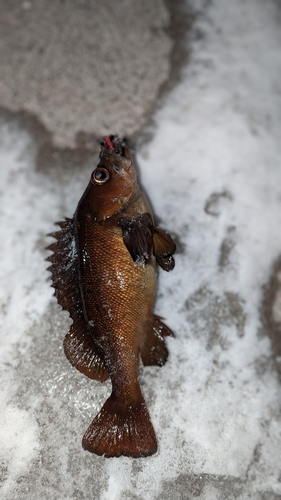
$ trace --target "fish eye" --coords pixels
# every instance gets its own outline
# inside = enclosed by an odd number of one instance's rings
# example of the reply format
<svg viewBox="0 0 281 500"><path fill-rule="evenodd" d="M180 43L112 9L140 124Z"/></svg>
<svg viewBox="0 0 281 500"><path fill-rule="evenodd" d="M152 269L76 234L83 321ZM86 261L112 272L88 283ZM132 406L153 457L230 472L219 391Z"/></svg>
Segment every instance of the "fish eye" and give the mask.
<svg viewBox="0 0 281 500"><path fill-rule="evenodd" d="M105 183L109 180L110 176L110 175L107 169L100 167L101 168L97 168L92 174L91 179L92 180L94 184L101 185Z"/></svg>

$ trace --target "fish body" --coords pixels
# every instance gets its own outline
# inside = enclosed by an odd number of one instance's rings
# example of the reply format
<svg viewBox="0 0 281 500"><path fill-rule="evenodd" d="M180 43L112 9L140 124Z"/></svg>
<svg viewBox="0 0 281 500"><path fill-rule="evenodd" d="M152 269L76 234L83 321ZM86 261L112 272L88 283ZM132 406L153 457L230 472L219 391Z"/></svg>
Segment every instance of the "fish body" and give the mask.
<svg viewBox="0 0 281 500"><path fill-rule="evenodd" d="M149 456L157 451L157 443L154 431L138 380L139 357L145 365L163 365L169 356L164 337L174 333L152 312L157 282L157 263L168 271L175 265L172 257L176 247L169 234L154 226L152 211L145 196L138 184L134 163L129 151L122 142L112 136L107 136L102 147L99 164L92 174L90 181L79 203L73 218L60 223L61 231L52 234L58 241L49 247L54 253L50 256L53 284L58 301L70 314L74 322L64 341L64 349L67 357L76 368L91 378L103 381L110 377L112 384L112 393L85 433L82 443L84 448L91 452L108 457L124 455L135 457Z"/></svg>

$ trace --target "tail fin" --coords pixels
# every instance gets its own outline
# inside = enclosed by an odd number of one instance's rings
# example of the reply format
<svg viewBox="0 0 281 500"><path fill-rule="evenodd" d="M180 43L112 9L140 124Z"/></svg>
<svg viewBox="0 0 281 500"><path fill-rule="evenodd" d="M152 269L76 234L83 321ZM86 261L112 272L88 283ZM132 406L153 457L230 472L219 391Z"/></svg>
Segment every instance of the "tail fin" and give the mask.
<svg viewBox="0 0 281 500"><path fill-rule="evenodd" d="M87 430L82 441L83 448L93 453L107 457L118 457L123 455L135 458L144 457L154 454L157 450L157 443L155 434L144 399L141 393L138 401L130 405L126 405L112 394L105 403L101 410Z"/></svg>

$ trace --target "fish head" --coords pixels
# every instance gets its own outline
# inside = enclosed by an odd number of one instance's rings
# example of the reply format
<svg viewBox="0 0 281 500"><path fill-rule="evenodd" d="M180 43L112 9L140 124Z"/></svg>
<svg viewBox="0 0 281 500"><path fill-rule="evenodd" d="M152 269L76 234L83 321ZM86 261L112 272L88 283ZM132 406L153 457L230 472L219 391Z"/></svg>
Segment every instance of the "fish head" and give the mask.
<svg viewBox="0 0 281 500"><path fill-rule="evenodd" d="M111 139L102 143L102 149L100 155L100 161L96 168L93 172L88 186L82 198L83 203L86 203L87 210L96 222L103 220L117 213L126 209L133 201L137 200L140 195L140 189L138 185L136 168L131 154L128 148L118 139L113 140L111 135ZM106 139L110 136L106 136Z"/></svg>

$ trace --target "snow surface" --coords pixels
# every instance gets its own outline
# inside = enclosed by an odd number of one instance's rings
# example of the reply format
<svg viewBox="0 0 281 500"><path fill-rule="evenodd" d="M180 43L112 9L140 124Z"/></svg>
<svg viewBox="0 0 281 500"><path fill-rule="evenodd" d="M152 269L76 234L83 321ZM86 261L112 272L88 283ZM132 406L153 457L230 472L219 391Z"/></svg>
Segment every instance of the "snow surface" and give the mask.
<svg viewBox="0 0 281 500"><path fill-rule="evenodd" d="M0 457L3 468L2 498L99 498L103 500L134 498L149 500L159 498L198 498L211 500L221 498L277 498L281 493L280 454L281 445L280 386L272 361L271 343L262 330L260 311L264 284L268 282L274 261L281 255L281 77L281 53L280 6L272 1L250 0L228 2L214 0L197 18L194 26L191 57L181 81L168 96L155 117L155 136L138 154L142 181L161 220L160 225L178 237L181 251L176 257L176 269L170 273L161 272L156 310L176 332L177 339L169 339L170 359L164 368L142 368L140 378L158 439L159 451L154 457L137 460L126 458L108 459L92 456L83 451L80 444L82 434L110 391L110 384L99 384L88 380L72 368L63 357L61 345L68 321L52 299L43 259L47 233L53 230L53 222L72 213L81 194L81 183L70 177L66 185L54 184L49 176L35 170L35 146L28 135L16 127L1 125L0 162L1 190L1 317ZM194 8L201 12L201 3L193 1Z"/></svg>

